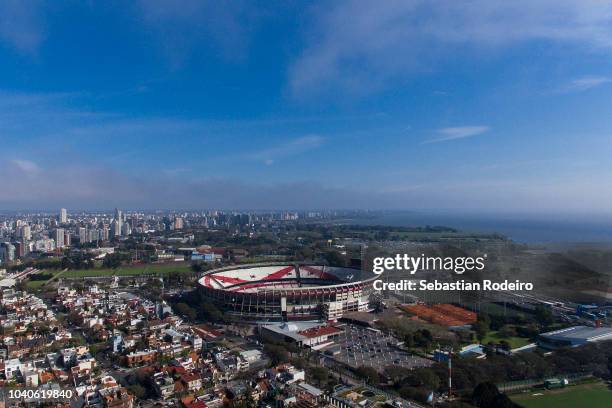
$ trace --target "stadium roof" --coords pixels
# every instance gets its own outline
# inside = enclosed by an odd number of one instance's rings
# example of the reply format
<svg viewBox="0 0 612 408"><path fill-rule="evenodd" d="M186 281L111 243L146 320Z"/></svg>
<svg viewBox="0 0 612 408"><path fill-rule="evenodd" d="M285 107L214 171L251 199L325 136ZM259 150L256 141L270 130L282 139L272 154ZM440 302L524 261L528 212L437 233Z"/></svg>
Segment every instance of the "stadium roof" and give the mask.
<svg viewBox="0 0 612 408"><path fill-rule="evenodd" d="M327 287L358 282L363 279L371 279L376 275L356 269L315 265L275 264L273 265L249 265L237 267L223 268L207 272L199 281L204 287L234 292L249 292L253 293L267 289L293 289Z"/></svg>

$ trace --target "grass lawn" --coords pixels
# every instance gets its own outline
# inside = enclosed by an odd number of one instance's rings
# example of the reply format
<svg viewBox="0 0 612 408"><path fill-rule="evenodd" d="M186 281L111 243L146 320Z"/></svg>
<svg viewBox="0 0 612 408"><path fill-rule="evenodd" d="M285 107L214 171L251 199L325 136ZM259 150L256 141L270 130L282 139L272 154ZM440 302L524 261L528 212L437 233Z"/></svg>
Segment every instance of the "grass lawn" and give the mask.
<svg viewBox="0 0 612 408"><path fill-rule="evenodd" d="M61 276L66 278L77 277L113 276L111 275L124 276L147 274L166 274L190 272L191 268L190 264L180 263L175 264L149 264L140 266L128 267L122 267L115 269L107 269L103 268L99 269L69 270L61 273Z"/></svg>
<svg viewBox="0 0 612 408"><path fill-rule="evenodd" d="M42 273L53 275L47 280L29 280L25 282L27 290L36 291L41 290L45 285L61 277L70 278L86 277L109 276L115 275L120 276L132 276L144 274L160 274L167 275L177 273L191 272L191 268L190 264L184 263L178 263L176 264L152 264L130 267L122 267L115 269L98 268L85 270L69 270L65 271L53 270L46 270Z"/></svg>
<svg viewBox="0 0 612 408"><path fill-rule="evenodd" d="M504 308L504 306L500 304L494 303L483 303L479 305L479 310L486 313L491 315L504 316L525 316L526 314L525 312L519 311L509 307Z"/></svg>
<svg viewBox="0 0 612 408"><path fill-rule="evenodd" d="M499 336L498 332L494 331L490 331L484 339L483 338L482 344L486 345L490 342L496 343L496 344L503 340L509 343L512 349L521 347L526 345L530 343L529 339L520 337L506 337L506 338Z"/></svg>
<svg viewBox="0 0 612 408"><path fill-rule="evenodd" d="M562 389L554 390L533 391L526 393L511 395L510 398L516 403L525 408L543 408L547 407L564 408L575 408L584 407L595 408L612 407L612 392L605 383L595 383L571 386Z"/></svg>
<svg viewBox="0 0 612 408"><path fill-rule="evenodd" d="M26 282L26 288L29 290L35 290L39 289L45 285L48 281L49 280L32 281L30 280Z"/></svg>

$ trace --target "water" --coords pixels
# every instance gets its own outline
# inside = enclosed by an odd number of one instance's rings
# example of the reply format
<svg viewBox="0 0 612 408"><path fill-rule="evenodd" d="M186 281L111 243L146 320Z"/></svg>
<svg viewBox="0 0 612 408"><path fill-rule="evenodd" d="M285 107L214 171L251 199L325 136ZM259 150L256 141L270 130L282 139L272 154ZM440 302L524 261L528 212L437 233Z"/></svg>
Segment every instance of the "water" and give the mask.
<svg viewBox="0 0 612 408"><path fill-rule="evenodd" d="M452 227L465 232L498 233L518 242L531 243L612 243L612 217L544 215L532 215L470 214L397 211L399 212L388 212L381 215L365 219L354 219L355 223L363 225L384 225L409 227L414 226L445 226Z"/></svg>

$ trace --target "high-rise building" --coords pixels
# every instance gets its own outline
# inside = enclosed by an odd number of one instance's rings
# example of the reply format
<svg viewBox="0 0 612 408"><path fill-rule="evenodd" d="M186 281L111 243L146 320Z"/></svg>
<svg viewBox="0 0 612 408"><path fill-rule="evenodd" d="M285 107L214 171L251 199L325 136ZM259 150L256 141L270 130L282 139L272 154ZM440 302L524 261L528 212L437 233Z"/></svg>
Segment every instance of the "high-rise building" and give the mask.
<svg viewBox="0 0 612 408"><path fill-rule="evenodd" d="M104 225L102 229L101 238L104 241L108 241L109 239L109 229L107 225Z"/></svg>
<svg viewBox="0 0 612 408"><path fill-rule="evenodd" d="M98 229L90 229L89 232L89 237L88 237L90 242L97 242L99 239L99 233Z"/></svg>
<svg viewBox="0 0 612 408"><path fill-rule="evenodd" d="M65 230L62 228L57 228L55 231L55 236L56 248L62 248L65 246L64 239Z"/></svg>
<svg viewBox="0 0 612 408"><path fill-rule="evenodd" d="M17 241L18 242L13 242L13 244L15 248L15 254L17 258L21 258L25 256L26 252L26 246L23 242Z"/></svg>
<svg viewBox="0 0 612 408"><path fill-rule="evenodd" d="M111 236L114 237L121 236L121 224L116 218L111 224Z"/></svg>
<svg viewBox="0 0 612 408"><path fill-rule="evenodd" d="M183 229L183 218L181 217L176 217L174 221L174 229L177 230Z"/></svg>
<svg viewBox="0 0 612 408"><path fill-rule="evenodd" d="M26 224L21 226L16 229L16 237L21 239L25 241L29 241L31 238L31 229L29 225Z"/></svg>
<svg viewBox="0 0 612 408"><path fill-rule="evenodd" d="M62 223L67 223L67 211L65 208L61 208L60 211L59 222Z"/></svg>
<svg viewBox="0 0 612 408"><path fill-rule="evenodd" d="M116 208L115 209L115 227L114 232L115 230L114 236L118 236L122 234L123 220L123 216L122 211Z"/></svg>
<svg viewBox="0 0 612 408"><path fill-rule="evenodd" d="M79 228L78 229L79 241L81 244L89 242L89 237L88 233L87 228L81 227Z"/></svg>
<svg viewBox="0 0 612 408"><path fill-rule="evenodd" d="M0 262L10 262L15 260L15 246L8 242L5 242L0 244Z"/></svg>

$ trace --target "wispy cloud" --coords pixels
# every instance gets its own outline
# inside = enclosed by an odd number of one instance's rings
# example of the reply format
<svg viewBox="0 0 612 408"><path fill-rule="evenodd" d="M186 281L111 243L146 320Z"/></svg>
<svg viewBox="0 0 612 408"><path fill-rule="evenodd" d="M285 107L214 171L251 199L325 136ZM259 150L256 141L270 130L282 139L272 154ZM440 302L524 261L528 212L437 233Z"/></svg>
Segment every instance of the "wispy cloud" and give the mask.
<svg viewBox="0 0 612 408"><path fill-rule="evenodd" d="M569 83L560 89L560 93L579 92L586 91L603 85L612 82L612 78L604 76L584 76L573 80Z"/></svg>
<svg viewBox="0 0 612 408"><path fill-rule="evenodd" d="M438 129L436 133L440 136L429 139L423 142L423 144L437 143L447 141L467 138L479 135L488 132L490 129L490 127L482 125L472 126L449 127Z"/></svg>
<svg viewBox="0 0 612 408"><path fill-rule="evenodd" d="M180 0L169 2L161 0L143 0L138 2L137 12L139 20L147 30L158 34L158 42L173 68L178 68L188 59L192 56L195 48L203 44L216 50L225 58L231 60L242 60L247 53L250 42L251 34L260 23L265 14L250 2L240 0L227 3L221 3L213 1L187 0Z"/></svg>
<svg viewBox="0 0 612 408"><path fill-rule="evenodd" d="M390 85L397 77L405 77L415 72L428 71L459 51L473 55L498 50L515 44L534 40L579 47L580 52L609 52L612 48L612 3L603 1L541 0L536 2L529 0L505 1L478 0L467 2L448 0L429 2L414 0L400 0L381 3L354 1L334 2L332 6L316 8L313 21L306 34L307 47L295 61L289 72L290 87L296 97L328 90L359 91Z"/></svg>
<svg viewBox="0 0 612 408"><path fill-rule="evenodd" d="M180 168L175 168L163 169L162 172L165 175L171 177L176 177L189 172L191 170L190 169L182 167L178 167Z"/></svg>
<svg viewBox="0 0 612 408"><path fill-rule="evenodd" d="M249 154L248 157L254 160L260 161L267 165L271 165L274 164L276 160L290 156L292 156L306 152L320 147L324 140L320 135L308 135L291 140L283 144L275 146Z"/></svg>
<svg viewBox="0 0 612 408"><path fill-rule="evenodd" d="M35 163L33 161L21 159L14 159L10 161L16 168L25 173L30 174L37 173L39 170L39 166Z"/></svg>
<svg viewBox="0 0 612 408"><path fill-rule="evenodd" d="M0 42L4 42L15 49L19 52L25 54L36 54L43 39L43 23L41 13L41 3L37 1L5 0L0 3Z"/></svg>
<svg viewBox="0 0 612 408"><path fill-rule="evenodd" d="M209 177L191 180L187 179L179 184L170 174L159 177L137 177L113 168L89 165L77 166L64 163L42 168L31 175L26 175L12 163L0 160L0 172L5 178L0 196L0 209L42 209L59 208L70 204L73 208L92 209L106 209L118 206L125 208L182 208L186 209L213 208L260 209L353 208L365 208L372 202L371 195L353 190L326 186L315 182L297 181L283 183L267 182L248 183L240 179L224 177Z"/></svg>

